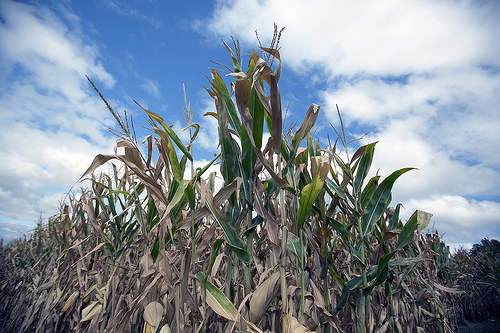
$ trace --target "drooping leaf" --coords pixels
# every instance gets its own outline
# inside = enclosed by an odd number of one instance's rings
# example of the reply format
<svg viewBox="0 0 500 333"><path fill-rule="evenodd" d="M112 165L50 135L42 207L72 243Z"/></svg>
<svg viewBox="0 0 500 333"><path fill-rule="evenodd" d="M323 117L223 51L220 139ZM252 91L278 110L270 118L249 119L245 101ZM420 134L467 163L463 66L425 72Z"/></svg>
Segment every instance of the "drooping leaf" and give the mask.
<svg viewBox="0 0 500 333"><path fill-rule="evenodd" d="M215 91L219 96L219 100L221 104L222 112L225 112L227 116L227 120L236 133L237 137L241 137L241 124L237 114L236 108L235 108L229 92L218 72L214 69L212 69L212 81L210 81Z"/></svg>
<svg viewBox="0 0 500 333"><path fill-rule="evenodd" d="M325 181L329 188L335 192L340 198L346 201L347 201L347 198L345 194L342 189L329 178L328 177Z"/></svg>
<svg viewBox="0 0 500 333"><path fill-rule="evenodd" d="M331 311L332 315L337 315L343 308L346 304L348 299L349 294L352 289L358 288L363 285L363 279L361 275L357 277L352 279L343 285L341 297L338 302L336 308ZM373 268L368 271L366 275L367 277L367 281L369 282L375 278L377 269Z"/></svg>
<svg viewBox="0 0 500 333"><path fill-rule="evenodd" d="M419 234L428 226L433 214L419 210L418 209L417 214L418 232Z"/></svg>
<svg viewBox="0 0 500 333"><path fill-rule="evenodd" d="M245 262L250 262L250 257L242 241L238 236L236 232L229 222L215 206L211 202L207 200L206 205L214 217L222 228L226 237L228 243L235 252L239 259Z"/></svg>
<svg viewBox="0 0 500 333"><path fill-rule="evenodd" d="M83 177L92 172L99 167L103 165L109 161L109 160L117 158L116 157L116 155L106 154L100 154L96 155L92 163L79 179L78 181L81 181Z"/></svg>
<svg viewBox="0 0 500 333"><path fill-rule="evenodd" d="M166 211L169 212L173 207L179 203L182 198L186 195L186 190L189 185L192 183L188 180L182 179L184 180L181 180L175 191L174 195L168 205Z"/></svg>
<svg viewBox="0 0 500 333"><path fill-rule="evenodd" d="M218 314L223 317L233 322L237 320L238 316L237 310L231 301L218 289L208 280L204 279L204 288L206 297L206 301L209 306Z"/></svg>
<svg viewBox="0 0 500 333"><path fill-rule="evenodd" d="M279 285L278 282L280 278L280 273L277 271L269 277L257 287L252 296L249 303L249 320L254 323L260 320L267 310L271 301L274 299L279 289Z"/></svg>

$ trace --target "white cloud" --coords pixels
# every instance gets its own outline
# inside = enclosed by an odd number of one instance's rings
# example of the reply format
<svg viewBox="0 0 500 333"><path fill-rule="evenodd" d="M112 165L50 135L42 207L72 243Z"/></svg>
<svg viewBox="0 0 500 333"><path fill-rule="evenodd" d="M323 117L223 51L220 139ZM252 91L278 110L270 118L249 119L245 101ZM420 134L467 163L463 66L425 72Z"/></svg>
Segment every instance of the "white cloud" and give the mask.
<svg viewBox="0 0 500 333"><path fill-rule="evenodd" d="M77 26L62 22L57 15L42 5L30 5L9 1L1 1L0 6L1 21L0 26L0 62L2 70L0 76L0 121L2 128L0 132L0 144L3 148L0 152L0 216L8 216L12 222L11 229L20 224L15 220L36 221L41 213L46 217L58 212L59 202L67 190L75 184L97 153L111 150L114 145L114 138L104 134L113 121L105 107L84 76L88 74L95 82L108 88L114 86L114 79L100 63L97 48L86 40ZM73 20L71 24L78 24L77 19L64 8L63 13Z"/></svg>
<svg viewBox="0 0 500 333"><path fill-rule="evenodd" d="M492 1L488 2L482 7L475 6L472 1L386 1L380 2L339 0L335 1L321 0L311 0L306 5L301 1L296 0L234 1L223 1L217 1L217 7L212 18L207 23L209 32L226 37L232 35L250 43L255 43L254 29L258 29L262 41L270 41L270 31L274 22L280 27L287 26L282 38L283 53L286 61L294 66L320 63L333 73L348 75L360 73L383 74L397 74L435 69L444 66L459 66L465 62L488 62L495 58L500 48L496 42L500 34L499 29L491 29L493 25L498 27L497 15L500 6Z"/></svg>
<svg viewBox="0 0 500 333"><path fill-rule="evenodd" d="M2 219L0 222L0 238L4 243L4 245L9 242L15 239L18 239L24 235L27 234L34 229L34 225L28 225L19 223L15 221L10 221Z"/></svg>
<svg viewBox="0 0 500 333"><path fill-rule="evenodd" d="M263 44L268 44L273 23L286 27L281 39L281 54L286 68L294 70L306 86L322 80L325 88L317 93L322 102L322 115L337 127L336 103L340 107L348 134L358 137L371 130L362 143L377 141L372 172L379 168L381 176L387 176L394 170L409 166L420 168L404 175L397 181L394 190L394 199L410 207L408 215L418 208L434 213L436 227L446 232L449 241L459 243L479 242L486 234L499 235L497 216L499 203L485 199L500 196L500 154L496 153L500 139L500 94L500 20L500 3L493 1L381 1L313 0L306 5L299 0L231 1L217 1L217 7L210 20L203 22L213 37L234 36L249 45L256 45L254 29L258 29ZM459 230L453 227L454 220L463 227Z"/></svg>
<svg viewBox="0 0 500 333"><path fill-rule="evenodd" d="M139 21L143 21L152 25L155 29L159 29L161 26L161 20L155 16L147 15L125 3L120 1L110 0L102 1L102 4L111 10L120 15L127 16Z"/></svg>
<svg viewBox="0 0 500 333"><path fill-rule="evenodd" d="M155 81L151 79L144 79L142 84L141 87L143 90L149 93L156 98L160 98L160 91L158 82Z"/></svg>
<svg viewBox="0 0 500 333"><path fill-rule="evenodd" d="M405 204L407 215L411 214L415 209L419 209L434 213L433 220L440 233L444 235L445 242L466 244L477 243L483 238L500 239L500 203L485 200L481 201L469 200L461 196L445 195L441 196L433 196L427 199L417 200L410 200Z"/></svg>
<svg viewBox="0 0 500 333"><path fill-rule="evenodd" d="M198 115L197 120L199 118L200 130L194 144L202 149L215 153L219 150L218 147L219 143L218 132L218 122L216 118L210 115L202 116L209 112L216 112L213 100L208 98L203 100L200 104L202 105L201 109L197 110L196 114Z"/></svg>

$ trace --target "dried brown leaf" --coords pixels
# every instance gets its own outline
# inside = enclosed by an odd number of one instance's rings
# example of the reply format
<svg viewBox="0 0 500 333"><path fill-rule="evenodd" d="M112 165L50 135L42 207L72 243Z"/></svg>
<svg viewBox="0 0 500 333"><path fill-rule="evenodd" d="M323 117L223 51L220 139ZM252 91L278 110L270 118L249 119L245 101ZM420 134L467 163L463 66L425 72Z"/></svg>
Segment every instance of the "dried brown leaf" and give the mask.
<svg viewBox="0 0 500 333"><path fill-rule="evenodd" d="M82 318L79 322L85 322L91 320L95 315L99 314L102 310L102 304L96 301L95 301L91 303L88 306L82 310Z"/></svg>
<svg viewBox="0 0 500 333"><path fill-rule="evenodd" d="M267 310L271 301L274 299L279 289L278 282L280 278L280 273L275 271L270 277L257 287L253 294L250 300L249 307L249 320L254 323L260 320Z"/></svg>

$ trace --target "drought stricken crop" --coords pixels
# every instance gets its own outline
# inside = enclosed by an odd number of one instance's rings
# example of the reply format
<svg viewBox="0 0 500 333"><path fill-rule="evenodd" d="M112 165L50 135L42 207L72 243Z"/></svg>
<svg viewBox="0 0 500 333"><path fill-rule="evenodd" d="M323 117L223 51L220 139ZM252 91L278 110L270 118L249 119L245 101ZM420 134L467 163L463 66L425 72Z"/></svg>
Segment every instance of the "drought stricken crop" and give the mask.
<svg viewBox="0 0 500 333"><path fill-rule="evenodd" d="M92 188L71 195L58 214L39 224L31 236L2 248L2 328L24 332L235 332L449 332L453 328L446 296L457 291L440 284L449 254L436 235L423 234L432 214L417 210L407 222L399 218L401 204L391 205L391 191L396 181L412 170L409 166L388 174L368 177L376 149L376 142L353 149L357 142L348 142L343 127L334 129L338 139L325 145L313 138L312 130L320 112L320 105L311 104L298 128L284 131L279 85L282 63L278 45L281 32L276 29L271 45L250 53L248 63L242 64L239 42L234 42L234 50L224 43L231 57L230 84L226 83L217 69L212 69L207 91L214 101L214 110L204 115L217 119L220 154L203 168L193 169L193 144L201 127L193 121L193 112L186 101L185 116L191 140L185 144L160 115L139 105L149 119L152 133L143 140L145 155L139 148L131 120L114 111L93 83L89 80L118 122L116 151L97 155L82 177L92 179ZM92 172L104 164L111 165L110 172L97 175ZM218 175L207 171L215 164L221 166Z"/></svg>

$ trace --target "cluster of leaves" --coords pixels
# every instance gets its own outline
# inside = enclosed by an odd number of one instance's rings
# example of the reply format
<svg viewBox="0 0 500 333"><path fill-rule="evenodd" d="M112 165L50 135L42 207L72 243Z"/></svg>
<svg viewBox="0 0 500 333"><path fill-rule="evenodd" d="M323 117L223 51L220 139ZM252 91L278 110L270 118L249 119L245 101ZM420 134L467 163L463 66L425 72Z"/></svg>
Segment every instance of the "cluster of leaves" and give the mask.
<svg viewBox="0 0 500 333"><path fill-rule="evenodd" d="M279 82L282 66L278 49L279 35L277 31L270 48L261 47L262 57L255 50L250 54L247 69L243 70L238 43L235 52L225 44L232 59L230 90L217 70L212 70L208 93L215 101L215 111L205 115L217 118L220 154L204 167L194 171L191 147L200 128L187 117L191 140L186 146L160 115L141 107L150 121L154 133L145 138L147 157L142 154L128 124L106 103L121 127L114 154L98 154L82 178L89 175L100 166L113 160L119 161L123 168L112 165L112 172L93 178L93 189L72 196L59 215L50 218L46 226L40 225L28 240L11 245L7 256L20 276L11 278L22 282L22 292L7 282L2 284L2 295L10 295L4 308L7 325L20 331L57 332L65 330L88 332L199 332L262 331L285 332L323 331L328 332L445 332L451 330L442 294L454 291L439 283L438 276L447 255L432 248L437 239L422 234L432 215L417 210L405 224L399 218L400 204L390 208L392 187L397 179L412 168L402 168L383 178L378 175L368 179L376 143L361 146L351 155L343 130L338 135L344 150L338 149L336 144L323 147L311 137L320 107L314 104L309 107L297 131L284 135ZM215 186L216 173L205 174L215 162L220 163L221 189ZM264 129L271 137L264 143ZM14 304L22 304L17 308L8 308Z"/></svg>

